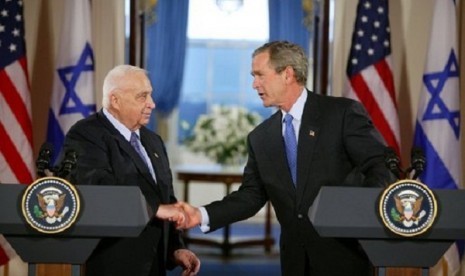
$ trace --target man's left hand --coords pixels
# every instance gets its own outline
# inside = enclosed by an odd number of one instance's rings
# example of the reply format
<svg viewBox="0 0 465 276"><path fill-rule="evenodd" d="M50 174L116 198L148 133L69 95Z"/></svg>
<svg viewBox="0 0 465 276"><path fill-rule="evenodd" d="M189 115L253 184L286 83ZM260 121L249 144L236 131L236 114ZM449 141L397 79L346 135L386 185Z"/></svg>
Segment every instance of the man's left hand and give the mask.
<svg viewBox="0 0 465 276"><path fill-rule="evenodd" d="M200 267L200 261L196 255L191 251L187 249L179 249L174 252L174 259L175 263L179 265L183 268L183 272L182 275L185 276L192 276L196 275L199 271Z"/></svg>

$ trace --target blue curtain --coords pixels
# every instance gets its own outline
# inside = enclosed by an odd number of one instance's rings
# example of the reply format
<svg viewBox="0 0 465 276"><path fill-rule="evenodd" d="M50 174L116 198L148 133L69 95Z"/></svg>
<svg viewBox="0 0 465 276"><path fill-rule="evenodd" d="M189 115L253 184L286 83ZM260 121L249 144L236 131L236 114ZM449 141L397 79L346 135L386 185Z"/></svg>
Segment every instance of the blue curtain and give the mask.
<svg viewBox="0 0 465 276"><path fill-rule="evenodd" d="M300 45L308 55L309 49L310 37L310 33L304 24L305 13L302 7L302 0L269 0L269 22L270 34L269 41L280 40L285 40Z"/></svg>
<svg viewBox="0 0 465 276"><path fill-rule="evenodd" d="M163 116L167 116L177 105L179 101L184 69L184 63L186 48L187 32L188 10L189 5L188 0L159 0L153 11L155 16L154 22L146 25L146 66L154 91L153 95L156 103L156 111ZM153 121L149 125L154 126Z"/></svg>

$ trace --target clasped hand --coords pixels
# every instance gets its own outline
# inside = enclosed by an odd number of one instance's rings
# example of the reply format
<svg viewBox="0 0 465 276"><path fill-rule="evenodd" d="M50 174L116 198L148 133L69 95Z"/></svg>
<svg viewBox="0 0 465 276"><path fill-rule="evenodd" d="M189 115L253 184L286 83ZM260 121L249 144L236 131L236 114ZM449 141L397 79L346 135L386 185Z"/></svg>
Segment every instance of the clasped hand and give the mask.
<svg viewBox="0 0 465 276"><path fill-rule="evenodd" d="M199 209L185 202L178 202L174 204L166 204L160 205L158 210L156 214L156 217L163 220L167 220L174 223L177 229L189 229L194 227L200 224L202 217Z"/></svg>

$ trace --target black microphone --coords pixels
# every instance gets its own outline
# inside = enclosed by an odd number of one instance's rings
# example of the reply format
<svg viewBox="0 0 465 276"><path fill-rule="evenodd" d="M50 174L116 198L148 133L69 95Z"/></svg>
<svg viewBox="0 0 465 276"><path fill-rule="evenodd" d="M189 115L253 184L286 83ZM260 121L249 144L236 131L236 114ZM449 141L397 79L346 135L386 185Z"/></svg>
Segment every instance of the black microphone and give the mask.
<svg viewBox="0 0 465 276"><path fill-rule="evenodd" d="M426 158L424 154L422 149L417 147L413 147L411 153L411 167L415 172L412 178L413 179L417 179L420 174L424 171L426 164Z"/></svg>
<svg viewBox="0 0 465 276"><path fill-rule="evenodd" d="M38 176L42 177L46 176L45 170L50 170L50 165L53 149L53 147L51 143L46 142L41 146L38 157L36 161L36 165L37 171Z"/></svg>
<svg viewBox="0 0 465 276"><path fill-rule="evenodd" d="M66 151L64 159L61 164L61 166L59 170L58 177L65 178L66 178L71 171L76 167L77 159L77 154L75 150L71 149L70 149Z"/></svg>
<svg viewBox="0 0 465 276"><path fill-rule="evenodd" d="M388 168L397 178L398 179L400 179L401 168L400 167L400 160L396 153L395 153L394 149L390 147L386 147L385 150L384 154L385 158L385 163Z"/></svg>

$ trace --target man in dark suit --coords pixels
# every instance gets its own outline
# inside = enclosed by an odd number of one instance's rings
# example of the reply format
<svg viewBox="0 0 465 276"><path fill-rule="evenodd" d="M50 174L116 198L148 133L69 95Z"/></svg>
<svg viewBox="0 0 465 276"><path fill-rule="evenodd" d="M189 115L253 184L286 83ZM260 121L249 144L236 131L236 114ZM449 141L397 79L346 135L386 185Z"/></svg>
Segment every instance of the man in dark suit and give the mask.
<svg viewBox="0 0 465 276"><path fill-rule="evenodd" d="M281 227L280 246L281 268L283 275L293 276L300 275L323 276L356 276L373 275L374 270L367 257L356 240L326 238L320 237L307 216L308 211L322 186L384 186L394 180L384 164L384 141L373 125L362 105L354 100L320 95L305 90L307 78L308 62L303 50L299 46L283 41L269 42L254 51L252 64L253 86L266 107L273 106L279 108L277 112L254 129L248 136L248 159L243 176L243 182L239 189L219 201L213 202L203 207L195 208L186 203L179 203L185 210L189 218L183 227L190 228L200 224L202 231L207 232L212 231L234 222L246 219L254 215L270 200L274 208ZM294 143L296 154L286 150L286 143Z"/></svg>
<svg viewBox="0 0 465 276"><path fill-rule="evenodd" d="M102 240L92 254L85 266L86 276L93 275L123 276L132 275L166 275L166 269L173 269L177 264L183 267L183 275L195 275L199 270L200 262L196 255L185 248L180 233L169 220L183 221L184 217L182 210L172 204L178 201L174 195L170 166L164 143L160 137L145 127L155 106L152 96L152 87L145 71L137 67L126 65L120 65L111 70L105 78L103 86L103 109L97 113L77 122L66 135L63 152L72 149L77 151L78 159L76 168L70 175L71 183L83 185L105 185L138 186L146 200L148 212L152 217L143 231L137 238L107 238ZM124 204L124 202L115 202L115 204Z"/></svg>

